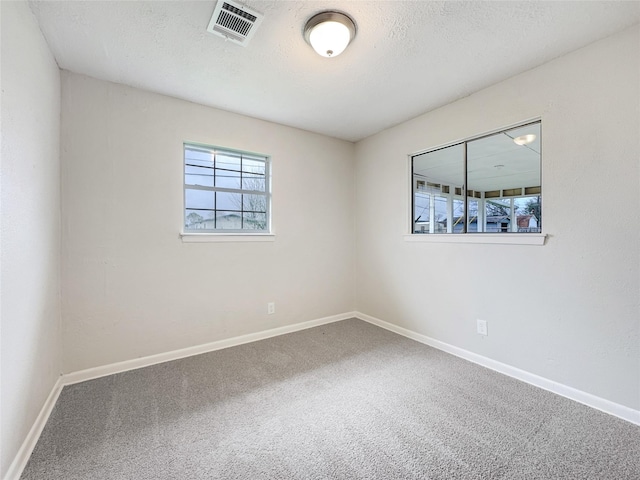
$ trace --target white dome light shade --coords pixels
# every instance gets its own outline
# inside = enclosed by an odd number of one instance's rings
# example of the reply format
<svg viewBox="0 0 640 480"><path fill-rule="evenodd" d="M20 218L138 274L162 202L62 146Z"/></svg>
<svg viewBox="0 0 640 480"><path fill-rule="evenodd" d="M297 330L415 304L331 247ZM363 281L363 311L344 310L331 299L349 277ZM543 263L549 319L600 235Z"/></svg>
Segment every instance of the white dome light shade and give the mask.
<svg viewBox="0 0 640 480"><path fill-rule="evenodd" d="M319 55L326 57L334 57L342 53L349 44L355 35L355 25L349 17L339 12L323 12L312 17L307 23L304 30L304 36L307 41Z"/></svg>
<svg viewBox="0 0 640 480"><path fill-rule="evenodd" d="M528 135L524 135L514 138L513 141L518 145L526 145L531 143L537 138L535 134L526 134Z"/></svg>
<svg viewBox="0 0 640 480"><path fill-rule="evenodd" d="M327 57L337 56L344 51L350 41L350 36L349 29L344 25L337 22L329 21L320 24L311 30L309 40L313 48L319 55Z"/></svg>

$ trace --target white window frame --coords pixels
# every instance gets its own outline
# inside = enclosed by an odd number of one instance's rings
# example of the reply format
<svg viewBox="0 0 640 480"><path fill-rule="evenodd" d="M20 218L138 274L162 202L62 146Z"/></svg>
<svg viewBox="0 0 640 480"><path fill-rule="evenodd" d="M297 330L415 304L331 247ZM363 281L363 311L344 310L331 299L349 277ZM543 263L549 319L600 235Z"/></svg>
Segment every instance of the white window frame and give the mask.
<svg viewBox="0 0 640 480"><path fill-rule="evenodd" d="M196 243L214 241L268 241L273 240L271 221L271 156L265 154L251 152L224 147L184 141L183 146L183 200L182 229L181 236L183 241ZM186 229L186 219L187 213L186 195L187 189L257 195L264 196L266 201L266 228L261 230L251 229L218 229L214 228L192 229ZM257 191L238 188L214 187L186 184L186 150L190 148L208 151L214 155L219 154L229 154L235 156L248 156L253 160L257 158L265 162L265 191ZM243 212L241 205L240 213L241 217ZM213 212L218 211L214 207ZM242 178L242 171L239 177Z"/></svg>
<svg viewBox="0 0 640 480"><path fill-rule="evenodd" d="M416 181L413 171L413 163L414 157L433 151L458 145L465 145L469 142L494 135L501 132L539 122L542 130L542 118L538 117L500 128L478 135L465 138L413 153L408 155L409 197L408 209L409 213L408 232L403 235L405 241L424 243L463 243L496 244L544 245L547 235L544 230L540 233L518 232L499 233L483 232L476 232L454 233L450 231L448 222L447 233L433 233L427 234L415 233L414 210L416 187ZM541 177L541 185L543 184L542 155L541 156L540 163ZM451 194L451 198L466 198L468 196ZM466 157L465 159L465 184L467 174ZM524 194L524 188L522 194L516 196L536 196ZM465 212L468 207L468 200L465 204ZM483 224L485 219L483 210L482 218ZM434 197L432 196L430 203L433 204ZM430 220L430 229L433 229L432 223ZM484 202L479 202L479 209ZM510 204L513 205L513 199Z"/></svg>

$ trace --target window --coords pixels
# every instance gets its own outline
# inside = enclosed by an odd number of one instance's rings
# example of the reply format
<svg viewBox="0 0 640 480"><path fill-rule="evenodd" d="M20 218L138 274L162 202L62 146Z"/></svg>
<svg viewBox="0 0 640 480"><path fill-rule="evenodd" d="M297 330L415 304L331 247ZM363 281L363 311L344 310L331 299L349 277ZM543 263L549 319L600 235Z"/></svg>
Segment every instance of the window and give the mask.
<svg viewBox="0 0 640 480"><path fill-rule="evenodd" d="M268 233L270 228L270 159L266 156L215 147L184 143L184 232L211 233Z"/></svg>
<svg viewBox="0 0 640 480"><path fill-rule="evenodd" d="M499 132L479 137L411 156L412 184L412 234L465 233L542 233L541 144L541 122L537 121Z"/></svg>

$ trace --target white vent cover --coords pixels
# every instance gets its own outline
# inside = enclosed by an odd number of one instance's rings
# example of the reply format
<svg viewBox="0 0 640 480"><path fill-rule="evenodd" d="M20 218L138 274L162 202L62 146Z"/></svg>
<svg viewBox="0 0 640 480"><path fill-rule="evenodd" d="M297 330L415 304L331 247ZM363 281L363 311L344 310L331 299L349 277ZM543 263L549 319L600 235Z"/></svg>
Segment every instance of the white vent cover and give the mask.
<svg viewBox="0 0 640 480"><path fill-rule="evenodd" d="M246 46L253 36L263 19L263 15L251 9L230 0L219 0L214 11L211 19L207 28L208 32L221 36L230 41L239 45Z"/></svg>

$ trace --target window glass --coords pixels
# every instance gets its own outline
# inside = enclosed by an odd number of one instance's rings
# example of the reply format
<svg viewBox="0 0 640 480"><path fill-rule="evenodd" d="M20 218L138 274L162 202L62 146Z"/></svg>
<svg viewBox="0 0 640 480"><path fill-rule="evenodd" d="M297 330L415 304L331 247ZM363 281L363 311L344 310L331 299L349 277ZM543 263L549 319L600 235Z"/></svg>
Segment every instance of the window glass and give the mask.
<svg viewBox="0 0 640 480"><path fill-rule="evenodd" d="M247 230L269 232L270 199L269 184L269 157L214 147L184 144L184 207L185 215L184 225L185 231L209 231L242 232Z"/></svg>
<svg viewBox="0 0 640 480"><path fill-rule="evenodd" d="M509 227L511 214L511 199L496 198L485 201L485 227L483 231L491 233L507 232L511 231Z"/></svg>
<svg viewBox="0 0 640 480"><path fill-rule="evenodd" d="M185 183L189 185L209 186L212 187L214 186L214 171L212 167L202 167L190 165L185 165Z"/></svg>
<svg viewBox="0 0 640 480"><path fill-rule="evenodd" d="M251 230L264 230L266 226L266 213L250 212L251 213L243 212L243 228Z"/></svg>
<svg viewBox="0 0 640 480"><path fill-rule="evenodd" d="M430 195L424 191L424 181L422 185L416 188L414 196L414 233L429 233L430 217L430 213L431 195Z"/></svg>
<svg viewBox="0 0 640 480"><path fill-rule="evenodd" d="M542 233L541 144L541 122L527 124L412 156L413 206L413 233Z"/></svg>
<svg viewBox="0 0 640 480"><path fill-rule="evenodd" d="M185 230L203 230L215 228L215 211L211 210L203 210L199 209L195 210L191 209L185 209Z"/></svg>
<svg viewBox="0 0 640 480"><path fill-rule="evenodd" d="M196 209L215 210L215 193L211 191L198 189L186 188L185 191L185 203L187 209Z"/></svg>
<svg viewBox="0 0 640 480"><path fill-rule="evenodd" d="M464 145L459 144L453 146L414 156L412 165L414 186L413 211L414 233L451 233L454 229L454 208L459 218L464 215L464 198L462 194L464 182ZM464 221L461 228L464 229ZM458 203L453 204L456 199Z"/></svg>
<svg viewBox="0 0 640 480"><path fill-rule="evenodd" d="M464 233L465 223L465 214L464 203L463 199L459 198L453 198L453 227L452 229L453 233Z"/></svg>
<svg viewBox="0 0 640 480"><path fill-rule="evenodd" d="M467 228L467 232L472 233L476 233L478 225L478 200L470 198L468 200L468 213Z"/></svg>
<svg viewBox="0 0 640 480"><path fill-rule="evenodd" d="M215 228L218 230L242 230L242 217L240 213L236 211L232 211L216 210L216 223Z"/></svg>

